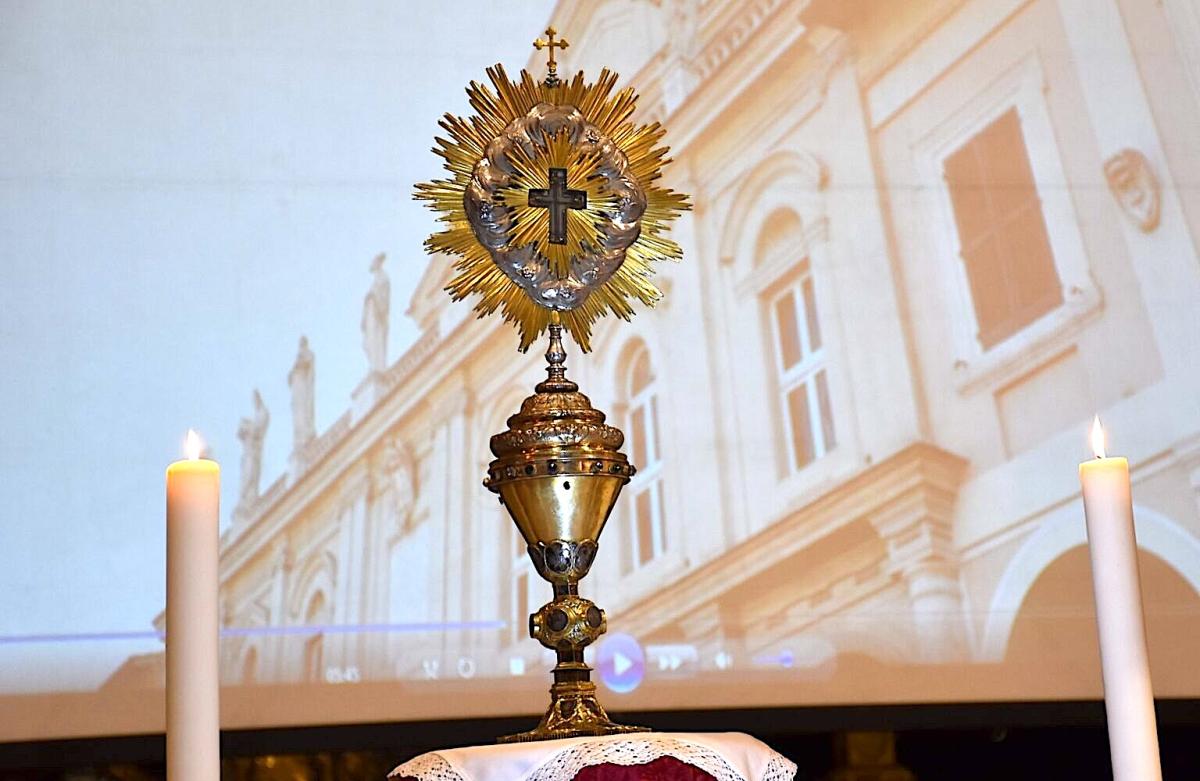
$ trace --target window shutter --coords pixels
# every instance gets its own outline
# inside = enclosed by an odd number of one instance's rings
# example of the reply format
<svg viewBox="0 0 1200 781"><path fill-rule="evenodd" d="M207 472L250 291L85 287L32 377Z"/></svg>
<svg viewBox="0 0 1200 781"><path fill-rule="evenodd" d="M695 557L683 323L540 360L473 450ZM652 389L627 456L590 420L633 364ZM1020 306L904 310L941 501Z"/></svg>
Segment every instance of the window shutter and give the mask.
<svg viewBox="0 0 1200 781"><path fill-rule="evenodd" d="M944 160L943 172L951 197L960 247L978 325L978 339L985 350L998 344L1062 303L1062 286L1054 260L1017 110L1009 109Z"/></svg>

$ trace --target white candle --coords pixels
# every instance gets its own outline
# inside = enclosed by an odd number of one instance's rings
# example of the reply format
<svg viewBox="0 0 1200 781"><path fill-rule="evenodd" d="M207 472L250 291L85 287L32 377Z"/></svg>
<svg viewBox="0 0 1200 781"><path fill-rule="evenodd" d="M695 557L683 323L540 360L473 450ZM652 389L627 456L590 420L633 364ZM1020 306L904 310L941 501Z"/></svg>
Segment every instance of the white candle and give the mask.
<svg viewBox="0 0 1200 781"><path fill-rule="evenodd" d="M1105 458L1103 432L1097 417L1093 425L1092 442L1097 458L1080 464L1079 473L1082 487L1096 603L1104 692L1114 781L1162 781L1139 578L1128 463L1124 457Z"/></svg>
<svg viewBox="0 0 1200 781"><path fill-rule="evenodd" d="M167 777L169 781L220 781L219 737L218 620L218 511L220 469L215 461L199 458L202 444L194 431L188 431L188 458L171 464L166 471L167 495L166 720L167 746Z"/></svg>

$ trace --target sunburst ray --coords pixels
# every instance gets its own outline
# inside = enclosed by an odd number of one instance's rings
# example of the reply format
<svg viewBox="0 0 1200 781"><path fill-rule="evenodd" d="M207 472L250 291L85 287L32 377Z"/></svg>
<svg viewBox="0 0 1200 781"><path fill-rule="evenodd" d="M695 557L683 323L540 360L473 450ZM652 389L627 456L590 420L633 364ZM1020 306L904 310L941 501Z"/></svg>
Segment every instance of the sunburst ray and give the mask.
<svg viewBox="0 0 1200 781"><path fill-rule="evenodd" d="M647 195L639 237L627 248L622 265L575 308L557 312L558 319L584 351L590 350L591 328L598 319L610 313L627 321L634 313L631 300L653 306L662 296L651 280L656 262L681 259L683 250L666 233L671 221L690 206L686 195L655 185L668 161L666 146L659 145L666 131L658 122L638 126L631 121L638 97L630 87L614 92L619 76L603 68L595 82L587 83L583 73L553 85L537 81L524 69L517 80L510 80L501 65L486 69L491 86L472 81L466 92L474 113L469 119L446 114L439 124L449 137L436 137L433 151L442 158L449 177L417 185L415 195L438 213L442 229L426 239L426 250L454 255L456 273L446 288L455 300L478 295L474 308L481 317L499 311L504 319L518 327L522 352L549 326L555 311L538 304L492 260L490 252L477 240L467 216L464 197L475 167L494 138L540 103L573 106L624 153L630 174ZM602 178L592 175L596 161L559 132L545 144L514 151L510 158L514 173L494 197L510 208L513 218L507 241L512 248L534 244L553 275L562 280L570 271L572 262L588 245L597 246L597 224L618 208L617 200ZM549 243L549 210L528 205L528 190L549 187L548 174L550 167L567 169L567 188L587 192L586 208L567 211L565 244Z"/></svg>

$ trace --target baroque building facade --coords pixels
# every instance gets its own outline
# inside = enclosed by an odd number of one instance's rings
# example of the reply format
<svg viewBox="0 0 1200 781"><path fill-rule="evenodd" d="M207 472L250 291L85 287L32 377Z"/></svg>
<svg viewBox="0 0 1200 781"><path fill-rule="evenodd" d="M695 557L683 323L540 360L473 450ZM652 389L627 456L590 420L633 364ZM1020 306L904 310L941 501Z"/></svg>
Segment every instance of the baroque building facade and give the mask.
<svg viewBox="0 0 1200 781"><path fill-rule="evenodd" d="M1200 269L1195 240L1200 224L1200 167L1191 130L1200 125L1200 5L1188 0L935 0L882 4L864 0L622 1L559 4L552 21L572 39L566 69L613 65L642 93L641 115L670 127L669 185L692 195L695 208L675 228L686 259L659 271L665 300L630 323L600 323L590 355L571 352L568 372L624 432L638 475L625 489L584 590L609 612L610 626L675 656L651 661L664 679L705 676L717 701L734 689L758 702L1028 697L1039 670L1047 671L1046 697L1094 697L1100 691L1076 463L1086 457L1086 425L1097 411L1131 462L1158 693L1195 695L1182 669L1168 664L1200 610ZM296 629L234 637L224 642L223 676L228 684L495 678L541 672L541 650L526 634L526 615L549 596L495 498L481 487L489 441L541 375L539 355L518 356L512 331L448 300L449 258L431 257L407 309L422 334L384 371L368 375L343 418L303 447L288 470L235 520L223 539L221 589L229 626ZM671 689L647 689L639 705L670 705ZM785 667L800 688L777 686Z"/></svg>

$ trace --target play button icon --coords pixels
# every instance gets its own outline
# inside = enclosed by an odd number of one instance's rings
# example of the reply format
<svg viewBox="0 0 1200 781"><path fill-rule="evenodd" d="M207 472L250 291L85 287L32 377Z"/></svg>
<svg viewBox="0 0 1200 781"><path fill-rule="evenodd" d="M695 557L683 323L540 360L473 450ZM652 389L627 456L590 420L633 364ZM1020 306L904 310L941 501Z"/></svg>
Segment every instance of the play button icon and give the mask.
<svg viewBox="0 0 1200 781"><path fill-rule="evenodd" d="M634 638L626 634L617 633L604 638L597 648L596 664L601 681L611 690L618 693L630 693L639 686L644 676L645 658L641 647Z"/></svg>

